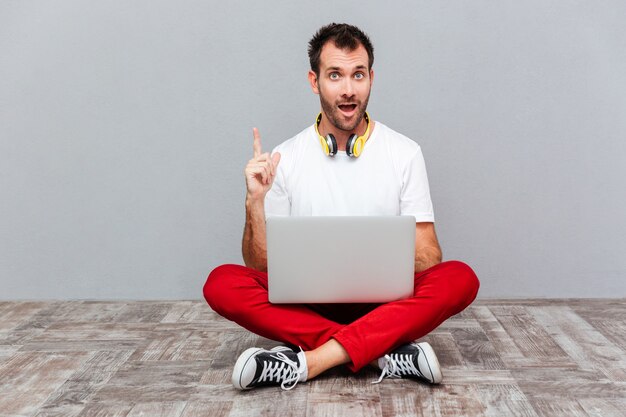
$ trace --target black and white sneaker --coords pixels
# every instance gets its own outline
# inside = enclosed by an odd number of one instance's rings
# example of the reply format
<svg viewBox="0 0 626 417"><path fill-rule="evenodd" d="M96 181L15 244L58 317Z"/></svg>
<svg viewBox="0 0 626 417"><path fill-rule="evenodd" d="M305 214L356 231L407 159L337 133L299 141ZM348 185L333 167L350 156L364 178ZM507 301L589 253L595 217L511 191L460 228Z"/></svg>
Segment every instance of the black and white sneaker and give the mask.
<svg viewBox="0 0 626 417"><path fill-rule="evenodd" d="M382 372L379 379L372 383L377 383L381 382L383 378L414 378L422 380L432 384L437 384L441 382L442 378L442 372L436 354L428 342L404 344L378 360L378 365Z"/></svg>
<svg viewBox="0 0 626 417"><path fill-rule="evenodd" d="M282 389L287 390L294 388L297 383L306 381L308 372L305 355L302 350L298 353L284 346L279 346L270 350L259 348L249 348L240 355L236 363L233 371L232 380L233 385L240 390L244 390L262 386L280 385Z"/></svg>

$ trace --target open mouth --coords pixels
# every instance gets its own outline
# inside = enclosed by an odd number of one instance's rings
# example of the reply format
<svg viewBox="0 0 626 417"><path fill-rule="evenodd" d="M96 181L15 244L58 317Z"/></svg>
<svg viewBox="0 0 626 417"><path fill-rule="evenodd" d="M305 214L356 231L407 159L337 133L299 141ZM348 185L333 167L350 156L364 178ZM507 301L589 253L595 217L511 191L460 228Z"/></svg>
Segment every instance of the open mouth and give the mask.
<svg viewBox="0 0 626 417"><path fill-rule="evenodd" d="M348 114L352 113L356 110L357 106L356 104L341 104L338 106L341 111Z"/></svg>

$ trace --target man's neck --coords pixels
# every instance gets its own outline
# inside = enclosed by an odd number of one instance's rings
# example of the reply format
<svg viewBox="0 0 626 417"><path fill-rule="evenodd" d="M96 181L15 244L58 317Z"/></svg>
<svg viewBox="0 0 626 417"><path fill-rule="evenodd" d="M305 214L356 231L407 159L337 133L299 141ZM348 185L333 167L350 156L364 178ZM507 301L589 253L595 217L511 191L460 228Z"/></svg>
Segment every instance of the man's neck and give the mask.
<svg viewBox="0 0 626 417"><path fill-rule="evenodd" d="M337 142L337 150L345 152L348 138L354 133L360 136L364 134L367 129L367 122L364 116L354 131L346 131L339 129L332 124L325 115L322 115L322 119L318 128L320 134L324 137L330 133L332 133ZM370 119L370 131L370 136L374 126L374 121Z"/></svg>

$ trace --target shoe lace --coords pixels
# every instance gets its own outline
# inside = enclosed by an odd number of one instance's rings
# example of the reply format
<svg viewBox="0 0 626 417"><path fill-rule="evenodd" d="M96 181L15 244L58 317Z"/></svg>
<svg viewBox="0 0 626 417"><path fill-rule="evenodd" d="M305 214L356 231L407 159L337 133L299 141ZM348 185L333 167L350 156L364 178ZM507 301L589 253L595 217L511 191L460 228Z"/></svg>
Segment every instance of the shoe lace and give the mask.
<svg viewBox="0 0 626 417"><path fill-rule="evenodd" d="M415 375L424 378L424 375L416 368L413 358L413 354L388 354L390 355L385 355L386 363L378 380L371 382L375 384L380 383L385 378L400 378L404 375Z"/></svg>
<svg viewBox="0 0 626 417"><path fill-rule="evenodd" d="M263 361L263 369L259 378L259 382L267 381L272 382L281 382L281 388L284 390L290 390L294 388L299 380L299 377L303 370L304 363L299 366L297 362L291 360L283 352L277 352L273 357L275 361L267 360Z"/></svg>

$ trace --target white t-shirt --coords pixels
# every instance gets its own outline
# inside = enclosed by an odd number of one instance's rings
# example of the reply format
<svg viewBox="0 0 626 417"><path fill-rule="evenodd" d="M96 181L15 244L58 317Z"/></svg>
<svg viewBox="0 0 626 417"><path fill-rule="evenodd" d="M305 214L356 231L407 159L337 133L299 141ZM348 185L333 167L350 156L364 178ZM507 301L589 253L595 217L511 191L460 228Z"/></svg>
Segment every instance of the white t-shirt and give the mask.
<svg viewBox="0 0 626 417"><path fill-rule="evenodd" d="M265 197L265 217L278 216L334 216L357 215L414 215L417 222L435 222L425 165L421 150L418 144L377 121L359 158L351 158L343 151L339 151L334 157L326 156L323 151L313 125L276 147L273 152L281 152L281 158L272 187Z"/></svg>

